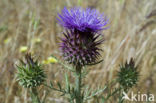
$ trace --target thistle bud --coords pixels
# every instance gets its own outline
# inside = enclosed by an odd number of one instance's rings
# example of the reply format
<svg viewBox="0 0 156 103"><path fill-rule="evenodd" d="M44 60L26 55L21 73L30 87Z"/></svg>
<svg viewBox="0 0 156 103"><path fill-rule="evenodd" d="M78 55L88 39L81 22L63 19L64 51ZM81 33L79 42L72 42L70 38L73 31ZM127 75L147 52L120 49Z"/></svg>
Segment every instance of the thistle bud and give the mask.
<svg viewBox="0 0 156 103"><path fill-rule="evenodd" d="M119 83L124 89L128 89L131 88L136 84L137 84L139 74L137 70L137 66L135 66L135 63L133 59L131 58L130 62L128 64L127 62L123 65L120 66L120 71L118 73L118 79Z"/></svg>
<svg viewBox="0 0 156 103"><path fill-rule="evenodd" d="M36 87L40 85L44 82L46 77L44 71L41 67L42 66L38 63L37 59L35 62L34 60L31 55L32 54L26 54L25 59L26 60L20 60L20 64L18 65L17 66L17 80L21 86L26 87L24 88L29 88Z"/></svg>

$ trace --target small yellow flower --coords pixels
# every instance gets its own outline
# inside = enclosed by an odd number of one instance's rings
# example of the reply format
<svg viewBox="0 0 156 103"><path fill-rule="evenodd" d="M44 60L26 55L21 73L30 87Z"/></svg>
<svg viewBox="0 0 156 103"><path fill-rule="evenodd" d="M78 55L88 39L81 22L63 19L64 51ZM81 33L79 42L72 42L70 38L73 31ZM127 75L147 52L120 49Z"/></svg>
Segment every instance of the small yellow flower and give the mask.
<svg viewBox="0 0 156 103"><path fill-rule="evenodd" d="M48 57L48 59L47 59L49 63L57 63L58 61L56 58L52 57Z"/></svg>
<svg viewBox="0 0 156 103"><path fill-rule="evenodd" d="M26 46L21 46L19 50L21 52L26 52L28 49L28 47Z"/></svg>
<svg viewBox="0 0 156 103"><path fill-rule="evenodd" d="M6 44L10 42L11 40L11 38L7 38L4 40L4 44Z"/></svg>
<svg viewBox="0 0 156 103"><path fill-rule="evenodd" d="M32 40L35 42L33 43L40 43L41 41L41 39L40 38L36 38Z"/></svg>
<svg viewBox="0 0 156 103"><path fill-rule="evenodd" d="M46 60L44 60L43 59L42 64L48 64L50 63Z"/></svg>
<svg viewBox="0 0 156 103"><path fill-rule="evenodd" d="M43 60L42 63L43 64L44 64L57 63L58 61L56 58L52 57L48 57L47 60Z"/></svg>

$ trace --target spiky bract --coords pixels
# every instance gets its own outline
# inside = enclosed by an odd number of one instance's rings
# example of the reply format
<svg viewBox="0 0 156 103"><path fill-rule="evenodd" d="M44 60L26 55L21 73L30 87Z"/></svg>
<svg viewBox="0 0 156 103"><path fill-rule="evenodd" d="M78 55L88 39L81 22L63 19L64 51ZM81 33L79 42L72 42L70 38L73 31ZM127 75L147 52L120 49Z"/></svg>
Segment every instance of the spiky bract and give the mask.
<svg viewBox="0 0 156 103"><path fill-rule="evenodd" d="M93 35L89 33L87 35L87 33L85 34L80 32L74 31L67 31L67 33L64 33L65 38L62 39L62 43L60 44L60 48L65 59L66 60L70 63L76 65L83 66L88 64L95 63L98 58L100 55L99 51L102 49L97 48L99 47L97 46L101 44L103 40L97 40L97 39L100 35L96 34L98 35Z"/></svg>
<svg viewBox="0 0 156 103"><path fill-rule="evenodd" d="M132 58L128 64L127 62L123 65L121 65L120 70L118 73L118 79L121 86L125 89L132 88L136 83L137 85L139 73L137 70L137 66L135 66L135 63L133 59Z"/></svg>
<svg viewBox="0 0 156 103"><path fill-rule="evenodd" d="M17 80L21 86L25 87L26 88L32 88L40 85L44 82L46 77L44 71L41 67L41 65L37 62L39 61L34 61L30 54L27 54L25 57L25 61L21 60L20 66L19 64L17 67Z"/></svg>

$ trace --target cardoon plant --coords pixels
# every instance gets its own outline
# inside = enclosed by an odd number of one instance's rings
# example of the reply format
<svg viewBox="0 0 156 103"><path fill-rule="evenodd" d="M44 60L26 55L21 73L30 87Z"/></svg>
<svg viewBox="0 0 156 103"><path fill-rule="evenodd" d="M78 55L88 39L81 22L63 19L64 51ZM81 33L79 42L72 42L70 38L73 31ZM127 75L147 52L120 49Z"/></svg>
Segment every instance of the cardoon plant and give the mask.
<svg viewBox="0 0 156 103"><path fill-rule="evenodd" d="M99 13L97 10L88 8L87 9L83 9L78 7L74 8L72 8L69 10L66 8L63 9L61 14L58 14L59 18L57 18L60 25L64 27L66 30L67 31L62 34L64 34L64 38L62 38L62 42L60 43L60 47L62 55L63 56L65 61L66 61L70 64L72 64L75 69L76 78L75 83L75 97L76 103L82 103L84 98L82 93L81 90L82 85L81 81L82 77L81 76L82 72L82 68L86 66L86 65L95 64L97 63L100 56L100 52L101 50L98 46L103 43L103 39L99 39L100 35L101 37L100 31L101 31L107 28L108 27L105 27L108 22L108 21L104 15Z"/></svg>
<svg viewBox="0 0 156 103"><path fill-rule="evenodd" d="M113 80L104 87L93 91L83 83L83 79L87 73L86 67L89 65L94 65L99 63L103 60L99 60L101 56L100 53L102 51L99 47L103 42L101 31L107 29L106 25L108 24L108 20L105 16L94 9L86 8L88 9L83 9L79 7L75 7L70 9L64 8L60 14L59 13L57 18L58 22L65 30L61 39L60 48L61 54L64 60L71 65L64 63L53 56L48 58L48 60L44 61L43 64L58 63L69 70L74 73L75 79L75 84L70 83L68 76L65 72L65 88L63 88L61 84L57 81L57 88L55 88L55 84L51 81L49 86L45 81L46 76L43 70L41 64L37 60L35 61L30 54L25 55L25 60L21 60L20 64L17 67L17 79L20 85L26 88L30 89L30 93L32 98L32 103L45 103L45 97L42 102L38 97L37 87L42 84L47 87L53 90L61 92L62 96L66 95L70 103L85 103L86 101L95 97L99 100L95 102L98 103L101 99L101 103L106 103L109 98L117 94L118 99L119 103L123 103L122 94L123 91L127 92L131 88L137 83L138 79L138 73L137 68L133 59L128 63L127 62L123 65L120 68L117 79ZM97 95L101 93L105 90L108 90L108 94L104 96ZM119 87L112 88L118 81Z"/></svg>

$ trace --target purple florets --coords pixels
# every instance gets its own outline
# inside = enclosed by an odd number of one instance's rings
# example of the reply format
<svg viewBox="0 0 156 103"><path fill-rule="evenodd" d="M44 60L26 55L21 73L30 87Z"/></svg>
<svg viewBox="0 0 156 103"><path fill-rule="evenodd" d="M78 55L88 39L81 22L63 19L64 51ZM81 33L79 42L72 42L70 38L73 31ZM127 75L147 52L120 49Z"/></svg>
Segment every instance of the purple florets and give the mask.
<svg viewBox="0 0 156 103"><path fill-rule="evenodd" d="M98 12L97 10L88 8L85 10L81 8L77 7L78 8L73 8L69 10L66 8L63 9L61 14L58 14L59 18L57 18L57 19L61 25L67 29L80 31L83 32L98 32L107 28L108 27L104 27L107 23L108 25L108 19Z"/></svg>

